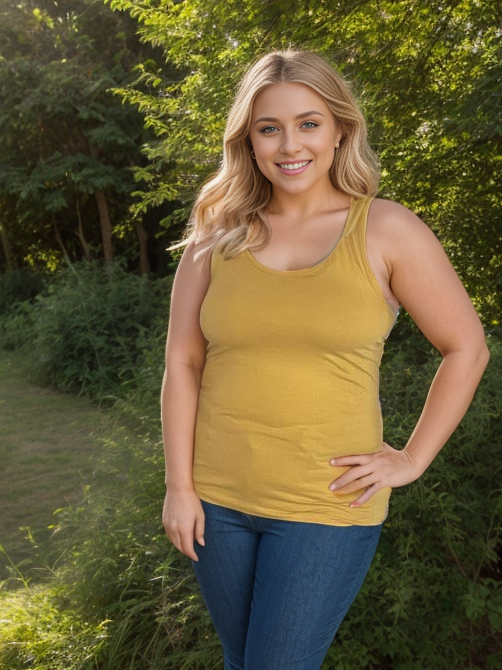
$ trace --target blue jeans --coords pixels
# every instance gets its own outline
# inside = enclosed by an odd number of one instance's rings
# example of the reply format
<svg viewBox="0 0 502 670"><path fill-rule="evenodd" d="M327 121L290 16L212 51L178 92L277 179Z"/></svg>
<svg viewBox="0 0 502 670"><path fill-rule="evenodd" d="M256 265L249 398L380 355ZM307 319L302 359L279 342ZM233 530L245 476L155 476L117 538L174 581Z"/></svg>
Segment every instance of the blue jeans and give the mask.
<svg viewBox="0 0 502 670"><path fill-rule="evenodd" d="M371 526L336 526L307 522L280 520L251 515L201 500L205 515L204 547L194 540L194 549L199 561L191 561L206 605L223 647L224 670L318 670L343 619L361 587L374 556L383 524Z"/></svg>

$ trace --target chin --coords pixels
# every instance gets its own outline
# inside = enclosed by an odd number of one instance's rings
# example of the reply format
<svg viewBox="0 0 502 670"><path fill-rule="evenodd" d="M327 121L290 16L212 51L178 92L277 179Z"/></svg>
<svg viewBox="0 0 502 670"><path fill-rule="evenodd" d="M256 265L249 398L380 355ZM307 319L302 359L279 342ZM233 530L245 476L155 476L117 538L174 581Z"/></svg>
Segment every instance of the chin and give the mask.
<svg viewBox="0 0 502 670"><path fill-rule="evenodd" d="M272 182L274 186L288 193L295 194L306 192L316 185L316 181L312 182L309 182L285 184L281 183L275 184Z"/></svg>

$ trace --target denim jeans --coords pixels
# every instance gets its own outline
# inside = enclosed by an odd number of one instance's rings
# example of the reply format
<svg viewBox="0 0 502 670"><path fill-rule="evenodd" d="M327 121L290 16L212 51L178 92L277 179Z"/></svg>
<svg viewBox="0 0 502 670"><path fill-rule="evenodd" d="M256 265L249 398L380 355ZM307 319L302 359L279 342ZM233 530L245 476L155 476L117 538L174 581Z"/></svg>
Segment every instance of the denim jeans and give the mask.
<svg viewBox="0 0 502 670"><path fill-rule="evenodd" d="M273 519L248 514L201 500L205 515L204 547L194 540L194 549L199 561L191 561L208 611L222 644L225 670L318 670L341 623L364 581L376 549L383 524L371 526L333 526L315 523Z"/></svg>

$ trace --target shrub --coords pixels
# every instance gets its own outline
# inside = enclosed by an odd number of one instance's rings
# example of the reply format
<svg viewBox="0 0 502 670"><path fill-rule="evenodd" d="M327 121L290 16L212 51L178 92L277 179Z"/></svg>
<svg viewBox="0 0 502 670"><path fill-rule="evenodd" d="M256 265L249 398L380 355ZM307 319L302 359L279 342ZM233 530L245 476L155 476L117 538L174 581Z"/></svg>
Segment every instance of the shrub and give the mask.
<svg viewBox="0 0 502 670"><path fill-rule="evenodd" d="M0 314L0 349L14 350L23 348L33 343L36 338L35 318L36 314L36 309L34 304L30 301L16 302L9 312L4 314Z"/></svg>
<svg viewBox="0 0 502 670"><path fill-rule="evenodd" d="M3 272L0 276L0 349L7 349L12 350L20 348L33 341L34 335L34 302L36 297L44 292L47 285L47 278L43 275L25 269Z"/></svg>
<svg viewBox="0 0 502 670"><path fill-rule="evenodd" d="M107 643L107 621L95 625L87 623L78 615L67 608L63 609L57 586L49 585L28 586L14 591L0 590L0 606L2 613L0 632L0 669L5 670L24 670L29 667L38 670L92 670L97 667L91 659L99 655L99 649Z"/></svg>
<svg viewBox="0 0 502 670"><path fill-rule="evenodd" d="M30 302L39 294L43 291L46 285L46 278L42 275L26 269L19 269L5 272L0 274L0 315L7 314L18 304L26 301Z"/></svg>
<svg viewBox="0 0 502 670"><path fill-rule="evenodd" d="M51 283L46 295L37 298L33 350L36 369L41 380L62 391L73 391L99 400L122 395L124 391L121 387L130 383L137 373L137 366L142 354L149 346L150 329L162 318L166 322L163 329L167 330L168 308L172 278L157 279L147 276L141 277L127 273L119 262L100 264L84 262L62 270Z"/></svg>

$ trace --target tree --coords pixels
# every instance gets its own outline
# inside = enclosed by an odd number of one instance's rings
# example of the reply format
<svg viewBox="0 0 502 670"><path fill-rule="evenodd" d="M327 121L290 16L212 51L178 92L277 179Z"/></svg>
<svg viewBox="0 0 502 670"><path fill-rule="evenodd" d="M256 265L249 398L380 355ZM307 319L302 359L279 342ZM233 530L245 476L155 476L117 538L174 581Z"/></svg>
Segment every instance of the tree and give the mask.
<svg viewBox="0 0 502 670"><path fill-rule="evenodd" d="M147 163L139 148L150 135L145 131L142 115L130 105L123 105L111 89L129 82L133 65L151 55L153 49L141 46L135 34L136 24L129 16L114 13L100 2L89 0L74 0L61 3L23 0L15 5L1 0L0 117L0 139L4 148L0 165L0 206L4 257L7 266L26 262L47 264L49 258L54 264L63 254L69 258L92 257L99 251L107 261L115 256L113 236L127 246L132 235L137 232L143 271L149 271L145 234L140 221L131 222L127 212L136 183L131 168Z"/></svg>

